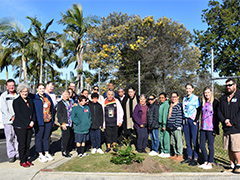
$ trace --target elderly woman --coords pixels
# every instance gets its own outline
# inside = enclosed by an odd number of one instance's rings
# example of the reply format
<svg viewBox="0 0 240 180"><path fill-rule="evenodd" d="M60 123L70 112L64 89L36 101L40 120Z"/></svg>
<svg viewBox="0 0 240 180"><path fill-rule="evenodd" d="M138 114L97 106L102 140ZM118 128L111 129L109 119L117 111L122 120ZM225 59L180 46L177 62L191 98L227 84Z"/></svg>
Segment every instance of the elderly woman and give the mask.
<svg viewBox="0 0 240 180"><path fill-rule="evenodd" d="M51 134L54 121L54 105L50 97L45 92L45 88L43 84L39 84L37 88L38 92L33 101L35 106L36 116L37 119L35 128L36 134L35 142L36 150L39 155L39 161L41 162L45 162L54 160L52 156L50 155L49 150L49 138ZM45 154L44 156L43 154L43 150Z"/></svg>
<svg viewBox="0 0 240 180"><path fill-rule="evenodd" d="M134 127L137 131L137 151L140 153L147 153L145 149L147 144L148 139L147 122L147 115L148 107L146 103L146 97L143 93L140 97L140 103L138 103L134 110L133 114L134 126Z"/></svg>
<svg viewBox="0 0 240 180"><path fill-rule="evenodd" d="M33 104L32 100L28 97L29 87L25 84L19 84L17 90L20 95L20 96L13 101L13 107L15 114L15 119L13 123L14 129L17 136L18 144L19 142L18 147L20 163L21 166L26 167L33 165L29 160L30 153L29 148L30 150L30 145L32 133L32 128L34 124L35 120L35 113Z"/></svg>
<svg viewBox="0 0 240 180"><path fill-rule="evenodd" d="M70 152L71 144L71 139L74 135L72 126L71 113L73 105L74 102L69 99L69 97L70 95L68 90L64 90L62 94L62 100L58 103L57 108L58 109L57 114L58 122L60 123L62 132L62 156L69 157L71 157L69 153Z"/></svg>

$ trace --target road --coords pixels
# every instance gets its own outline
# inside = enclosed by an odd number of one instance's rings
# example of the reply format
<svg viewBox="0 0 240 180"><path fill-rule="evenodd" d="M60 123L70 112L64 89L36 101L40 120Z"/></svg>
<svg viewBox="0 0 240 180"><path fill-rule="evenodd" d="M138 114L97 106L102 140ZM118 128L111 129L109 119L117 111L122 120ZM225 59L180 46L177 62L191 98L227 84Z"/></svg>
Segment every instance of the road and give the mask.
<svg viewBox="0 0 240 180"><path fill-rule="evenodd" d="M3 131L0 131L0 163L8 161L8 159L6 151L6 142L5 138L4 133ZM61 144L59 138L53 137L52 138L52 142L50 146L51 153L53 153L53 154L59 151L61 151ZM35 141L34 143L35 139L36 138L32 137L30 153L31 153L31 157L34 158L35 152L35 145L34 147Z"/></svg>

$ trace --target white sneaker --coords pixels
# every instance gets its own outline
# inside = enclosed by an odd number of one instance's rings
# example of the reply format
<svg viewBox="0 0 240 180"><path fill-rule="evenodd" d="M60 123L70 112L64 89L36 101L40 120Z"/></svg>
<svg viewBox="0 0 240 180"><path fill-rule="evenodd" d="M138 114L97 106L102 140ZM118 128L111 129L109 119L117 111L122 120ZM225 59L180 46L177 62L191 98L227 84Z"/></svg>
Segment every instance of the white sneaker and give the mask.
<svg viewBox="0 0 240 180"><path fill-rule="evenodd" d="M84 152L83 156L89 156L89 154L85 153Z"/></svg>
<svg viewBox="0 0 240 180"><path fill-rule="evenodd" d="M205 166L206 166L206 164L202 164L197 167L202 168Z"/></svg>
<svg viewBox="0 0 240 180"><path fill-rule="evenodd" d="M99 147L97 150L97 153L101 154L105 154L104 153Z"/></svg>
<svg viewBox="0 0 240 180"><path fill-rule="evenodd" d="M170 156L170 154L165 154L164 152L163 158L169 158Z"/></svg>
<svg viewBox="0 0 240 180"><path fill-rule="evenodd" d="M91 150L91 154L95 154L97 150L98 149L94 148Z"/></svg>
<svg viewBox="0 0 240 180"><path fill-rule="evenodd" d="M152 151L147 155L152 156L157 156L159 154L155 151Z"/></svg>
<svg viewBox="0 0 240 180"><path fill-rule="evenodd" d="M48 161L53 161L54 159L50 154L46 154L45 157L46 157Z"/></svg>
<svg viewBox="0 0 240 180"><path fill-rule="evenodd" d="M78 154L78 157L80 158L84 157L82 153Z"/></svg>
<svg viewBox="0 0 240 180"><path fill-rule="evenodd" d="M48 161L48 160L44 155L40 155L42 156L38 156L40 157L38 158L40 162L43 162L44 163Z"/></svg>
<svg viewBox="0 0 240 180"><path fill-rule="evenodd" d="M212 165L206 165L201 168L203 169L212 169Z"/></svg>
<svg viewBox="0 0 240 180"><path fill-rule="evenodd" d="M162 152L158 155L158 156L162 158L163 158L165 154Z"/></svg>

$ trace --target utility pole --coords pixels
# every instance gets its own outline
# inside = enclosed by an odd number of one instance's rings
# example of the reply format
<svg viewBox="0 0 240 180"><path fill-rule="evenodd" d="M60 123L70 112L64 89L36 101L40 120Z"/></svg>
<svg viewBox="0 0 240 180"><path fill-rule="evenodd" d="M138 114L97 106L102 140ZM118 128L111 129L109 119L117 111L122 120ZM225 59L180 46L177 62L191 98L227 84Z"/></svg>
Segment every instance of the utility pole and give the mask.
<svg viewBox="0 0 240 180"><path fill-rule="evenodd" d="M100 95L100 68L98 68L98 81L99 93Z"/></svg>

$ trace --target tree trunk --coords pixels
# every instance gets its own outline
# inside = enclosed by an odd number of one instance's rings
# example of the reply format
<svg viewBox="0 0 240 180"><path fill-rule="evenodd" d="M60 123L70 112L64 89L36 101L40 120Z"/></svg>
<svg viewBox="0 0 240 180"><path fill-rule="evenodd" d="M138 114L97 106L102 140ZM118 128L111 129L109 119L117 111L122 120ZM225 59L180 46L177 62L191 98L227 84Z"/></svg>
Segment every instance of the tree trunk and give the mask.
<svg viewBox="0 0 240 180"><path fill-rule="evenodd" d="M6 80L8 80L8 67L6 65Z"/></svg>
<svg viewBox="0 0 240 180"><path fill-rule="evenodd" d="M22 63L23 73L24 77L23 75L24 81L24 83L27 83L27 70L26 63L26 59L24 55L24 49L22 49Z"/></svg>
<svg viewBox="0 0 240 180"><path fill-rule="evenodd" d="M80 77L81 87L80 85L81 88L81 92L83 89L83 85L84 87L83 82L83 47L81 44L80 53L80 68L81 72Z"/></svg>
<svg viewBox="0 0 240 180"><path fill-rule="evenodd" d="M43 67L43 58L42 60L43 56L42 58L43 54L43 49L41 48L40 62L40 78L39 83L42 83Z"/></svg>
<svg viewBox="0 0 240 180"><path fill-rule="evenodd" d="M22 78L22 63L20 61L19 70L19 81L21 84Z"/></svg>
<svg viewBox="0 0 240 180"><path fill-rule="evenodd" d="M83 51L83 47L80 43L79 46L77 48L77 61L78 63L76 71L77 71L77 80L76 78L77 84L77 92L80 93L79 91L82 91L83 87L83 56L82 58ZM81 85L80 83L81 81Z"/></svg>

